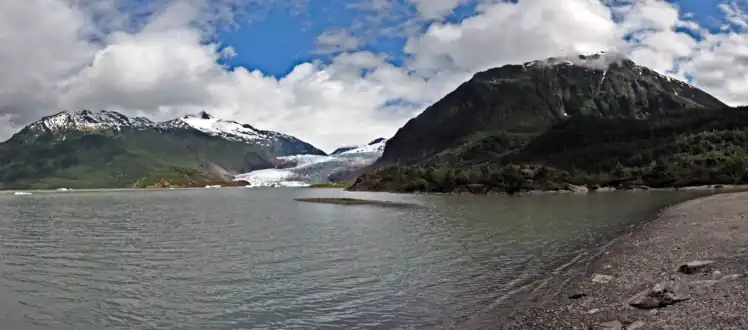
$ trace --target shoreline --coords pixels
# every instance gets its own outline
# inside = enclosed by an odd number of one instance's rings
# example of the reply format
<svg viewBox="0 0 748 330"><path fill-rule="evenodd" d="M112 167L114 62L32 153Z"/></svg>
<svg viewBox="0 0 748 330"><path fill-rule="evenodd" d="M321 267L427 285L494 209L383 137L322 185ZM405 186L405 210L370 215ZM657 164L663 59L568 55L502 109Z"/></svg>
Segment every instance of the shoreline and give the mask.
<svg viewBox="0 0 748 330"><path fill-rule="evenodd" d="M748 259L748 248L745 243L748 239L748 191L726 191L718 194L699 197L662 208L653 218L585 254L552 266L549 275L520 287L514 295L508 298L510 307L489 307L450 328L457 329L615 329L748 329ZM682 283L688 295L685 300L656 308L633 307L631 300L639 293L653 289L657 283ZM715 261L695 274L684 274L678 270L684 264L699 260Z"/></svg>
<svg viewBox="0 0 748 330"><path fill-rule="evenodd" d="M387 191L352 190L351 189L337 186L324 187L315 185L300 187L262 187L258 186L257 188L298 188L321 189L336 189L354 193L381 193L415 195L464 195L487 196L527 196L557 194L588 194L614 192L635 192L658 191L717 191L720 193L728 193L738 191L748 191L748 184L728 185L715 184L713 185L703 185L678 187L652 188L648 187L644 188L639 188L621 189L610 187L602 187L594 190L590 190L583 186L576 186L582 189L570 190L532 190L513 194L492 192L486 193L456 192L450 192L446 193L438 192L409 192ZM55 191L106 190L158 190L181 189L211 189L201 185L197 186L152 187L132 187L100 188L60 188L38 189L0 189L0 193L5 192L31 192L36 191L51 192ZM231 185L221 184L210 187L214 189L223 188L247 188L246 185Z"/></svg>
<svg viewBox="0 0 748 330"><path fill-rule="evenodd" d="M748 184L729 185L715 184L711 185L702 185L678 187L650 188L652 187L640 188L619 189L612 187L603 187L592 190L588 189L584 186L575 186L582 189L572 190L535 190L520 192L512 194L504 192L473 193L469 192L418 192L420 191L410 192L390 191L384 190L380 191L364 190L351 190L346 187L343 191L355 193L383 193L409 195L429 195L446 196L453 195L476 196L513 196L517 197L543 195L586 194L618 192L649 192L647 191L662 192L695 191L714 191L719 194L743 191L748 191Z"/></svg>

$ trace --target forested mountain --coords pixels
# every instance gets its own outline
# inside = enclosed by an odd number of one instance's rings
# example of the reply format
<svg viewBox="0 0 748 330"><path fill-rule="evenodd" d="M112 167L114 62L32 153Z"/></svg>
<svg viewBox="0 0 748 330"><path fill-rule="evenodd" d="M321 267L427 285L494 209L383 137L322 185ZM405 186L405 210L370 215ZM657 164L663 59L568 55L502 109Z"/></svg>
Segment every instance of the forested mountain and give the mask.
<svg viewBox="0 0 748 330"><path fill-rule="evenodd" d="M655 187L746 182L748 118L744 108L730 108L712 96L686 83L659 74L624 58L607 66L598 65L604 54L573 59L551 59L501 67L480 73L402 127L386 145L383 156L368 172L357 179L353 190L511 192L566 189L574 185L629 187L643 185Z"/></svg>
<svg viewBox="0 0 748 330"><path fill-rule="evenodd" d="M113 111L93 111L83 110L75 112L62 112L31 123L5 142L0 144L0 185L5 188L21 189L30 188L113 188L139 186L146 186L167 181L174 185L203 185L213 183L228 183L224 175L215 175L203 170L212 164L233 173L240 173L245 166L245 155L260 149L277 157L298 153L325 154L309 144L291 136L275 132L258 130L250 126L215 118L205 113L182 117L162 123L155 123L146 118L138 117L131 118Z"/></svg>

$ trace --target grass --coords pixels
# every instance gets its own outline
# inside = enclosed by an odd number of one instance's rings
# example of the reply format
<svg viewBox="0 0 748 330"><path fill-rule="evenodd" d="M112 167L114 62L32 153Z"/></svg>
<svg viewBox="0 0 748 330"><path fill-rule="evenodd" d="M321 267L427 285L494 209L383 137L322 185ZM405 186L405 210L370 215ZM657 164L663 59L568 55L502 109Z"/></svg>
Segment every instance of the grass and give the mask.
<svg viewBox="0 0 748 330"><path fill-rule="evenodd" d="M364 205L387 206L412 206L412 204L403 203L397 202L386 201L372 200L367 200L352 198L297 198L296 201L310 203L328 204L345 205Z"/></svg>

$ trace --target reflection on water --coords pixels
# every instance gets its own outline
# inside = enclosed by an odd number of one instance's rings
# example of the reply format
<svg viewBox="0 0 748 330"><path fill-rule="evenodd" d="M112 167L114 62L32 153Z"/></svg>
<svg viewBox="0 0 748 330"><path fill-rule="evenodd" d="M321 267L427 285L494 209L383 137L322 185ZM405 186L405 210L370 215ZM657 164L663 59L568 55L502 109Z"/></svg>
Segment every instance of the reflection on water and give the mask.
<svg viewBox="0 0 748 330"><path fill-rule="evenodd" d="M497 301L529 279L642 221L663 206L692 197L695 193L650 192L518 197L396 195L341 192L337 190L299 189L199 189L163 191L96 191L41 193L23 196L0 193L0 249L0 324L10 329L231 329L240 328L303 329L326 328L359 329L431 326L457 321ZM292 199L317 195L373 198L417 203L419 208L389 208L298 203Z"/></svg>

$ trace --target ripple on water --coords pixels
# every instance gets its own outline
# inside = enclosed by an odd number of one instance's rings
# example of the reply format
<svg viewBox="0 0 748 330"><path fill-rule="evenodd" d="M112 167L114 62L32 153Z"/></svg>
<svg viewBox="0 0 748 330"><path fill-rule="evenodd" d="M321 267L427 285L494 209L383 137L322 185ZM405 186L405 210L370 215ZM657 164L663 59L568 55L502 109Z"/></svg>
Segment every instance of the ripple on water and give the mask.
<svg viewBox="0 0 748 330"><path fill-rule="evenodd" d="M351 329L394 328L435 325L462 319L490 305L500 304L506 297L547 271L563 271L564 261L585 259L586 249L642 220L641 213L623 214L619 210L655 208L689 197L685 195L610 194L522 198L493 198L458 196L410 196L337 192L345 196L399 200L420 204L420 208L390 209L294 203L292 199L317 193L308 189L216 189L200 190L43 193L20 197L0 195L0 244L3 255L0 265L0 311L0 324L13 324L13 328L68 329L134 328L138 329L331 328Z"/></svg>

